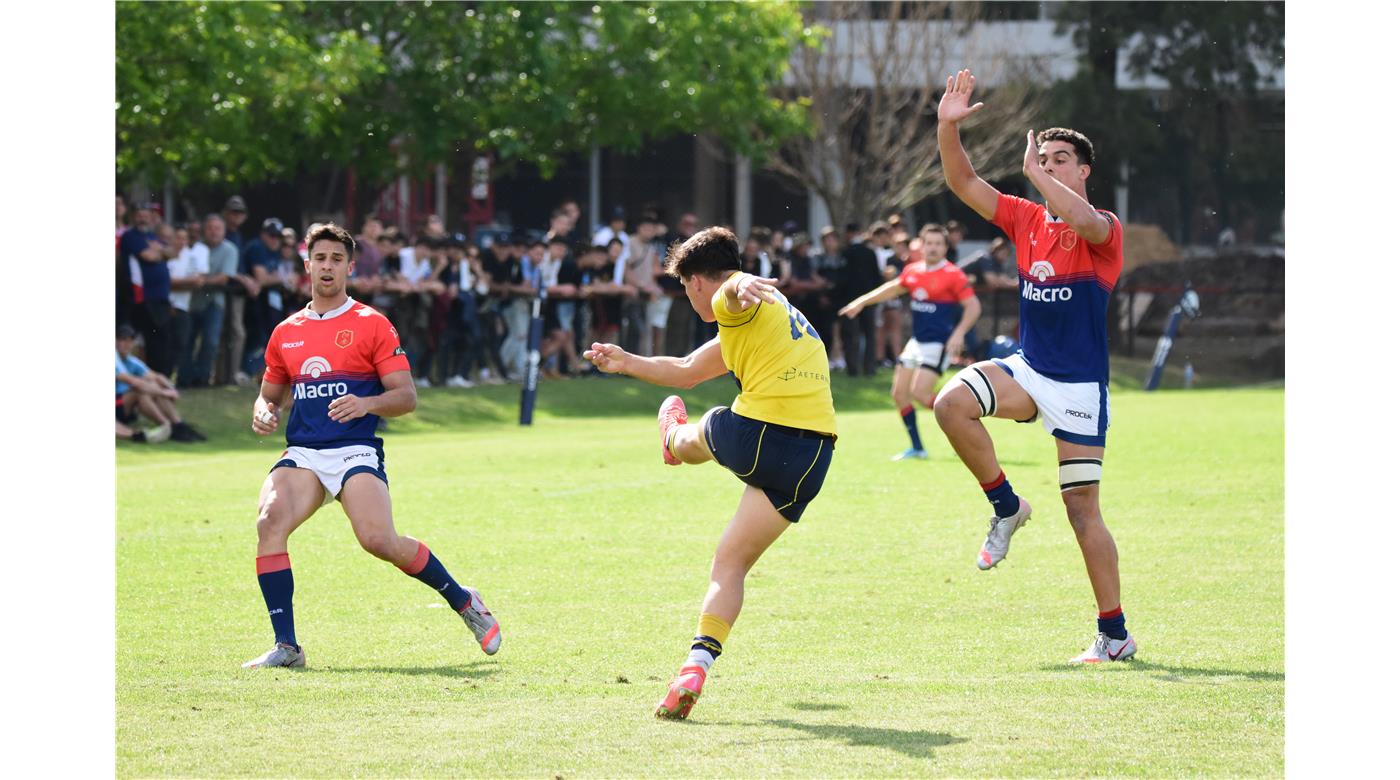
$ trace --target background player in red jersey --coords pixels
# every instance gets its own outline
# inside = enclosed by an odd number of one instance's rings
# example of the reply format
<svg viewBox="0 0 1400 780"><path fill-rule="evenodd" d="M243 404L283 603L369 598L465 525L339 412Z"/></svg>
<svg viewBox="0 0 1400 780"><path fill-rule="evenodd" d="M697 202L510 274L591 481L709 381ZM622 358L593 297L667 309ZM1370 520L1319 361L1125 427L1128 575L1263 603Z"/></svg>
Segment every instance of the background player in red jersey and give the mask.
<svg viewBox="0 0 1400 780"><path fill-rule="evenodd" d="M312 282L312 301L274 328L266 349L267 369L252 413L252 429L262 437L276 432L283 410L288 410L287 449L266 478L261 491L258 520L257 574L275 634L274 649L244 664L245 668L305 666L305 654L296 640L292 608L293 581L288 554L288 537L324 504L338 498L363 549L395 565L440 593L464 620L485 652L494 655L500 644L499 626L474 589L460 587L423 542L399 534L394 527L381 441L375 434L379 418L409 414L417 405L416 391L397 332L382 314L348 297L346 290L355 244L348 231L332 224L313 225L305 236L309 254L304 266Z"/></svg>
<svg viewBox="0 0 1400 780"><path fill-rule="evenodd" d="M963 370L942 389L935 403L936 417L953 447L981 485L996 513L978 559L979 569L990 569L1005 557L1012 533L1029 519L1030 505L1015 494L997 461L992 441L979 418L990 415L1029 423L1039 416L1056 440L1062 500L1082 553L1099 610L1098 633L1092 645L1071 663L1123 660L1136 653L1136 643L1126 630L1121 607L1117 547L1102 518L1098 500L1108 416L1107 303L1122 266L1122 228L1114 214L1090 206L1085 185L1093 160L1093 146L1083 134L1062 127L1028 134L1022 171L1045 199L1045 206L999 192L976 174L960 141L958 124L984 106L969 103L976 80L967 69L950 78L938 111L938 142L949 189L981 215L1001 228L1016 246L1020 280L1021 352L1005 360L984 361Z"/></svg>
<svg viewBox="0 0 1400 780"><path fill-rule="evenodd" d="M853 319L867 306L896 298L907 293L912 295L913 333L900 355L890 392L910 438L910 447L891 459L928 458L918 431L913 400L931 409L938 380L949 364L962 353L965 335L980 315L981 308L964 272L947 260L948 234L941 226L927 225L920 232L924 260L908 264L898 277L857 298L837 313Z"/></svg>

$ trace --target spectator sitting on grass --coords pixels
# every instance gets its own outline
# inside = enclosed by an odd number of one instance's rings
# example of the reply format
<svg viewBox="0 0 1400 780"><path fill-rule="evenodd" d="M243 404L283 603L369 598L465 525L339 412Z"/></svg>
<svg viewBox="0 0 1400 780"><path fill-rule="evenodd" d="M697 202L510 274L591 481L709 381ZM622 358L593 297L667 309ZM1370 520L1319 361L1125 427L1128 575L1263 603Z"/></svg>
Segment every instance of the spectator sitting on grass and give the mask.
<svg viewBox="0 0 1400 780"><path fill-rule="evenodd" d="M131 354L137 332L129 326L123 325L116 330L116 413L118 422L129 424L137 419L138 412L157 423L157 428L147 432L145 438L149 441L161 441L167 438L183 442L205 441L206 437L183 420L175 404L181 395L169 378L148 368L140 359Z"/></svg>

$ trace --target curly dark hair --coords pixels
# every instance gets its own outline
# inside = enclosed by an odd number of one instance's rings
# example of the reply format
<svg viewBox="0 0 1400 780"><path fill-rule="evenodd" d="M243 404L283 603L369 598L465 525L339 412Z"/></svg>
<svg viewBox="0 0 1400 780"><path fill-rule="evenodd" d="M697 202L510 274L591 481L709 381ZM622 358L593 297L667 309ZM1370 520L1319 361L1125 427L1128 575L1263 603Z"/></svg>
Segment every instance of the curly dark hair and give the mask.
<svg viewBox="0 0 1400 780"><path fill-rule="evenodd" d="M313 223L308 229L304 239L308 253L317 241L326 240L336 241L344 245L348 257L354 257L357 243L347 230L333 223Z"/></svg>
<svg viewBox="0 0 1400 780"><path fill-rule="evenodd" d="M1074 147L1079 164L1093 165L1094 159L1094 150L1092 142L1082 133L1073 129L1058 127L1041 130L1036 137L1037 145L1056 140L1067 142Z"/></svg>
<svg viewBox="0 0 1400 780"><path fill-rule="evenodd" d="M683 243L677 242L670 247L665 265L665 272L678 280L700 275L713 279L727 272L741 270L739 243L735 233L723 227L711 227L697 233Z"/></svg>

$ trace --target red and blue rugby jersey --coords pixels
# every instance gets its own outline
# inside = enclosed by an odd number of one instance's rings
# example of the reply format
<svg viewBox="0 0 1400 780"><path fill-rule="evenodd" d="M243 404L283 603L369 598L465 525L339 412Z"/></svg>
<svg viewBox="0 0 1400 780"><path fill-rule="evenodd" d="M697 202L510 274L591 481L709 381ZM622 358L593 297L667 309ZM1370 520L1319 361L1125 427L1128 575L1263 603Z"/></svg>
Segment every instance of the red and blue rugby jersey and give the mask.
<svg viewBox="0 0 1400 780"><path fill-rule="evenodd" d="M993 223L1003 230L1016 247L1020 284L1020 340L1026 361L1037 373L1062 382L1107 382L1108 376L1107 311L1110 295L1123 267L1123 230L1116 216L1105 210L1098 211L1112 223L1108 238L1100 245L1091 245L1062 221L1050 216L1044 206L1012 195L1001 194Z"/></svg>
<svg viewBox="0 0 1400 780"><path fill-rule="evenodd" d="M910 292L912 321L914 339L919 342L946 342L964 313L962 302L974 295L966 274L946 259L932 266L924 262L911 263L905 267L899 277L899 284Z"/></svg>
<svg viewBox="0 0 1400 780"><path fill-rule="evenodd" d="M350 393L361 397L379 395L385 390L380 378L396 371L410 369L396 330L383 315L368 306L349 298L345 304L320 316L308 307L291 315L275 328L265 349L266 381L277 384L291 384L292 409L287 417L286 433L287 445L324 449L360 444L382 448L382 440L374 435L380 417L371 414L346 422L337 422L328 417L328 406L336 398Z"/></svg>

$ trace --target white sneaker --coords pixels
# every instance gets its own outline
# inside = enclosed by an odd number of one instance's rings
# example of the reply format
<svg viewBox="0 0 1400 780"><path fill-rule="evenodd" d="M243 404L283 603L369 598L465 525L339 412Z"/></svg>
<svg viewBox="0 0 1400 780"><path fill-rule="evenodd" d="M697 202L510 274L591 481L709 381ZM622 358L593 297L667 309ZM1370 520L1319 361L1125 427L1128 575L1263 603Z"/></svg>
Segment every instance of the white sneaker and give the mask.
<svg viewBox="0 0 1400 780"><path fill-rule="evenodd" d="M1031 505L1021 497L1018 511L1010 517L1002 518L994 515L991 520L988 534L980 551L977 562L978 568L985 571L995 566L1007 556L1011 535L1029 520L1031 513Z"/></svg>
<svg viewBox="0 0 1400 780"><path fill-rule="evenodd" d="M234 383L239 386L248 386L251 382L251 377L246 373L242 371L237 371L234 376Z"/></svg>
<svg viewBox="0 0 1400 780"><path fill-rule="evenodd" d="M170 439L174 428L169 423L155 427L149 428L145 431L146 441L149 443L160 443Z"/></svg>
<svg viewBox="0 0 1400 780"><path fill-rule="evenodd" d="M419 377L414 382L417 387L422 388L426 388L431 387L431 382L425 377Z"/></svg>
<svg viewBox="0 0 1400 780"><path fill-rule="evenodd" d="M1070 659L1069 663L1073 664L1110 662L1126 660L1135 654L1137 647L1135 641L1130 634L1125 640L1118 640L1108 637L1106 633L1099 632L1090 647L1077 657Z"/></svg>
<svg viewBox="0 0 1400 780"><path fill-rule="evenodd" d="M452 388L457 388L468 389L474 387L475 383L459 375L457 375L446 379L446 386Z"/></svg>
<svg viewBox="0 0 1400 780"><path fill-rule="evenodd" d="M288 644L278 643L269 651L258 657L244 663L242 667L246 669L288 667L297 668L305 666L305 652Z"/></svg>
<svg viewBox="0 0 1400 780"><path fill-rule="evenodd" d="M839 358L831 361L829 366L832 371L837 371L846 369L846 362L842 359Z"/></svg>

